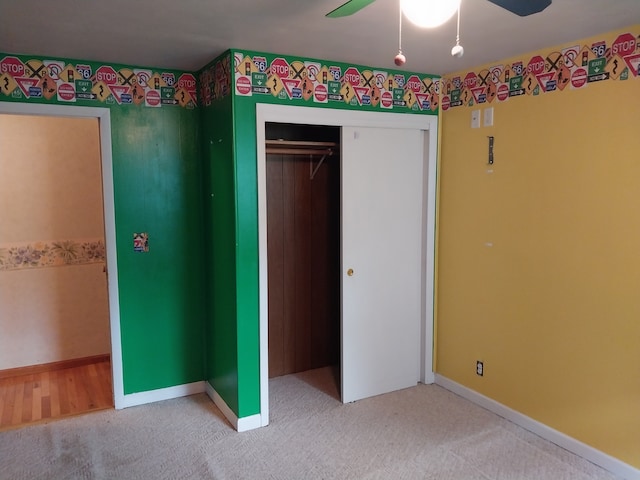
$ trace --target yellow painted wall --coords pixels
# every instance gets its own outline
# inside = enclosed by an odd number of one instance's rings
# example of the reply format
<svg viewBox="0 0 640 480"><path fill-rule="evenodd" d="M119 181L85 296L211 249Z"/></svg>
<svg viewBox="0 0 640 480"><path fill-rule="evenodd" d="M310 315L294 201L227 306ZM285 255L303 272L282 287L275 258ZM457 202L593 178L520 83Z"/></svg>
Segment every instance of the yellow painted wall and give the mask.
<svg viewBox="0 0 640 480"><path fill-rule="evenodd" d="M587 87L511 98L507 101L452 108L443 113L440 177L437 318L437 369L438 373L640 469L640 79L631 75L629 79L591 83ZM470 129L471 111L494 107L495 126ZM640 35L640 25L573 43L587 45L606 39L608 47L622 31ZM495 136L495 164L487 166L488 135ZM526 64L533 54L496 62L505 65L520 59ZM475 375L476 360L484 361L484 377ZM536 53L545 54L561 48L551 48Z"/></svg>

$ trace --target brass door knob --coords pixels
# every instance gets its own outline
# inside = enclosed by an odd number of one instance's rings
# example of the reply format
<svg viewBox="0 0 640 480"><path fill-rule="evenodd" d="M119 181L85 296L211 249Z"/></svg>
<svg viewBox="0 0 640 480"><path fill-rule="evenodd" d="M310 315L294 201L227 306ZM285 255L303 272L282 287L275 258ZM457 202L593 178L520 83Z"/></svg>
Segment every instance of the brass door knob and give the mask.
<svg viewBox="0 0 640 480"><path fill-rule="evenodd" d="M347 270L347 275L349 276L353 276L354 273L353 268L352 270L351 268Z"/></svg>

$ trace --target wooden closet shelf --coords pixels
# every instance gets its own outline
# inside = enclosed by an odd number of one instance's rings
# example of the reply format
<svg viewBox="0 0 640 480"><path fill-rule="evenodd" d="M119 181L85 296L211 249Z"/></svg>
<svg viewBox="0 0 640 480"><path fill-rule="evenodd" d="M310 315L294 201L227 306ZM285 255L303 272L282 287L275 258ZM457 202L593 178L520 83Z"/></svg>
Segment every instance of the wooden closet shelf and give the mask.
<svg viewBox="0 0 640 480"><path fill-rule="evenodd" d="M269 154L294 155L331 155L338 149L338 144L334 142L297 141L281 140L266 140L266 153Z"/></svg>
<svg viewBox="0 0 640 480"><path fill-rule="evenodd" d="M286 148L307 148L332 147L336 147L338 143L332 142L303 141L277 140L266 140L265 142L267 146L278 146Z"/></svg>

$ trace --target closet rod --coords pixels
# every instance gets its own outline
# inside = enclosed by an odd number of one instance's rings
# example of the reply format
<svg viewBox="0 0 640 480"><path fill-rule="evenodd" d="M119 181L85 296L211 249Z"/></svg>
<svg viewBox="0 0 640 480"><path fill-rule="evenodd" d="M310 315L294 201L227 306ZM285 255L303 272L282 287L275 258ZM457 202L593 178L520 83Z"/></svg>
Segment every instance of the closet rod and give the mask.
<svg viewBox="0 0 640 480"><path fill-rule="evenodd" d="M300 148L296 149L292 148L268 147L266 149L266 153L269 154L294 155L331 155L333 152L333 150L329 148L325 149L306 149Z"/></svg>
<svg viewBox="0 0 640 480"><path fill-rule="evenodd" d="M284 140L266 140L265 143L268 146L289 147L294 148L292 147L309 148L335 147L338 145L334 142L329 142L307 141L298 141Z"/></svg>

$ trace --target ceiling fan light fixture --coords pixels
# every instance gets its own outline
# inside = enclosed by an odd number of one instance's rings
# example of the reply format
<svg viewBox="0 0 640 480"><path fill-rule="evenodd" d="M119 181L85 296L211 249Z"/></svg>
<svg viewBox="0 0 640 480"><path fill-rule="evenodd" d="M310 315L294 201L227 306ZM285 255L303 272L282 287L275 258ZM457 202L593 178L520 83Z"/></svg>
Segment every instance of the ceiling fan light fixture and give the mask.
<svg viewBox="0 0 640 480"><path fill-rule="evenodd" d="M401 9L405 16L415 25L422 28L434 28L443 24L449 20L459 8L460 0L401 0Z"/></svg>

